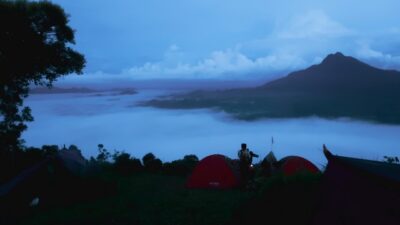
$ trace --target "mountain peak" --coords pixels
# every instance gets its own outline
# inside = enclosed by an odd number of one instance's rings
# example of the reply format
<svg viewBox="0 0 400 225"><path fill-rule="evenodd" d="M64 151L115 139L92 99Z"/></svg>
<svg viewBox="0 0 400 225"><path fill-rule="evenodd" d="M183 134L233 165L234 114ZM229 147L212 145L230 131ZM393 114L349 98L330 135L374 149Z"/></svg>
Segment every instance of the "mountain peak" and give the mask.
<svg viewBox="0 0 400 225"><path fill-rule="evenodd" d="M319 65L319 68L337 72L339 71L343 72L344 71L348 71L356 69L360 69L365 68L370 66L350 56L344 56L341 52L337 52L333 54L329 54Z"/></svg>
<svg viewBox="0 0 400 225"><path fill-rule="evenodd" d="M333 62L342 61L346 59L346 58L350 58L351 57L347 57L340 52L335 52L337 53L330 54L327 56L326 57L322 62L322 63Z"/></svg>
<svg viewBox="0 0 400 225"><path fill-rule="evenodd" d="M306 69L290 73L288 76L271 82L264 85L264 87L276 90L293 90L301 92L305 90L311 89L329 91L346 91L350 93L358 92L354 90L360 90L360 93L369 88L376 87L376 90L380 90L386 87L392 87L394 82L395 84L400 86L400 73L396 72L379 69L362 62L357 59L350 56L346 56L339 52L333 54L329 54L320 64L312 66ZM393 76L393 74L397 74L397 76Z"/></svg>
<svg viewBox="0 0 400 225"><path fill-rule="evenodd" d="M343 53L339 52L337 52L333 54L330 54L326 57L345 57Z"/></svg>

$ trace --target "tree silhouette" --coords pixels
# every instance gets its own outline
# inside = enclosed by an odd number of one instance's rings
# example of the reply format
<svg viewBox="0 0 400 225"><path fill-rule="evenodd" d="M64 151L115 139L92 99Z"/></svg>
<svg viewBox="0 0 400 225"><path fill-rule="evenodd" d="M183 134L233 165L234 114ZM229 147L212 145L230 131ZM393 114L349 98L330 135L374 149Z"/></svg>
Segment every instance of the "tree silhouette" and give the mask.
<svg viewBox="0 0 400 225"><path fill-rule="evenodd" d="M52 3L45 1L36 2L0 0L0 97L0 154L4 156L11 152L21 149L23 142L20 137L22 132L27 128L25 122L33 120L30 108L23 106L23 101L28 95L29 85L46 85L50 87L55 80L61 76L73 73L80 74L85 64L84 56L70 48L74 43L74 31L68 25L68 17L61 7Z"/></svg>
<svg viewBox="0 0 400 225"><path fill-rule="evenodd" d="M98 154L96 158L97 161L102 163L107 162L107 161L111 156L111 155L107 149L105 149L103 144L98 144Z"/></svg>
<svg viewBox="0 0 400 225"><path fill-rule="evenodd" d="M160 159L156 158L154 154L152 153L147 153L147 154L143 156L142 161L143 161L143 165L146 170L154 172L155 171L159 171L161 169L162 165L162 161Z"/></svg>

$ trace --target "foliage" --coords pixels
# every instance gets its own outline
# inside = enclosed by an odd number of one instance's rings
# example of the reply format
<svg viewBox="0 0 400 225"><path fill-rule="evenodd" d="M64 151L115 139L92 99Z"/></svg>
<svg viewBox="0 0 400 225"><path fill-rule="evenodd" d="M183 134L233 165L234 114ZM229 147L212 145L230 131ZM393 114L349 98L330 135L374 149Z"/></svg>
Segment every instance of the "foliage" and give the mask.
<svg viewBox="0 0 400 225"><path fill-rule="evenodd" d="M30 108L23 106L23 100L28 96L29 86L31 84L51 86L58 77L72 73L81 73L85 63L84 57L79 53L73 50L71 46L74 42L74 31L68 25L68 17L62 8L59 6L47 1L32 2L26 1L14 1L0 0L0 75L0 152L5 160L10 152L15 152L21 149L23 142L20 138L22 133L27 127L25 123L33 120Z"/></svg>
<svg viewBox="0 0 400 225"><path fill-rule="evenodd" d="M193 154L189 154L191 155L185 155L183 159L183 160L193 162L198 162L199 160L197 156Z"/></svg>
<svg viewBox="0 0 400 225"><path fill-rule="evenodd" d="M384 160L383 161L388 163L392 163L390 164L394 163L399 164L400 162L398 157L384 156Z"/></svg>
<svg viewBox="0 0 400 225"><path fill-rule="evenodd" d="M101 163L103 163L107 162L107 161L111 156L111 154L106 148L105 149L103 144L98 144L98 155L96 156L96 160Z"/></svg>
<svg viewBox="0 0 400 225"><path fill-rule="evenodd" d="M183 159L172 161L173 162L164 163L163 168L163 172L170 175L185 176L189 175L193 170L199 161L198 157L194 155L185 155Z"/></svg>
<svg viewBox="0 0 400 225"><path fill-rule="evenodd" d="M134 158L128 153L116 151L112 156L114 162L108 160L103 164L94 160L95 164L104 166L93 176L87 176L76 178L59 174L53 182L45 185L47 203L44 207L36 209L35 213L30 212L23 219L22 224L56 224L61 222L65 224L226 224L259 224L260 217L267 218L269 224L307 224L314 208L315 197L321 174L301 173L287 177L279 174L269 177L256 177L254 191L226 190L222 191L210 190L193 190L185 188L186 179L181 176L188 175L198 162L198 158L194 155L186 155L181 159L166 163L162 167L163 174L152 168L153 164L159 160L151 153L144 155L143 160L147 164L146 173L139 172L143 167L139 159ZM25 152L27 157L39 160L46 154L50 154L59 150L57 146L46 145L41 148L27 148ZM108 152L103 145L98 145L103 152ZM282 219L282 212L290 216ZM73 145L67 149L79 149ZM165 176L171 174L180 176ZM61 190L63 195L59 196Z"/></svg>
<svg viewBox="0 0 400 225"><path fill-rule="evenodd" d="M235 213L230 224L250 224L255 225L260 224L311 224L315 208L316 210L316 202L321 174L300 173L292 176L287 177L282 175L276 175L271 177L258 180L259 185L258 194L254 196L251 200L240 206Z"/></svg>
<svg viewBox="0 0 400 225"><path fill-rule="evenodd" d="M148 153L142 157L142 159L144 166L148 165L150 162L156 159L155 155L152 153Z"/></svg>
<svg viewBox="0 0 400 225"><path fill-rule="evenodd" d="M284 186L290 185L294 183L309 184L313 184L318 183L321 177L321 174L314 174L307 172L301 172L303 173L298 173L291 176L285 176L284 174L278 173L272 176L268 177L260 178L257 180L258 184L258 191L261 193L265 193L272 189L276 188L278 189Z"/></svg>
<svg viewBox="0 0 400 225"><path fill-rule="evenodd" d="M107 174L107 179L118 184L117 195L112 196L105 198L100 198L94 201L66 207L57 207L47 210L40 210L24 218L23 224L33 225L62 224L68 225L79 224L97 224L101 225L116 224L166 225L171 224L200 225L216 225L225 224L232 217L232 212L244 202L248 200L253 194L236 190L217 191L213 190L192 190L184 188L185 179L181 177L168 176L160 174L142 173L137 173L130 176L121 176L114 173Z"/></svg>
<svg viewBox="0 0 400 225"><path fill-rule="evenodd" d="M115 171L121 174L127 175L128 174L133 174L131 173L142 171L143 167L140 160L136 158L132 158L130 154L128 153L122 152L116 152L113 156L114 162L113 166L114 166Z"/></svg>
<svg viewBox="0 0 400 225"><path fill-rule="evenodd" d="M72 151L76 151L81 152L81 150L75 145L70 145L68 148L68 150Z"/></svg>
<svg viewBox="0 0 400 225"><path fill-rule="evenodd" d="M44 145L40 148L32 147L28 147L14 153L12 159L13 160L4 160L1 165L8 169L0 170L0 182L4 182L10 179L18 174L22 171L33 166L38 163L42 161L47 157L55 154L61 149L56 145Z"/></svg>
<svg viewBox="0 0 400 225"><path fill-rule="evenodd" d="M146 171L150 171L153 172L161 170L162 166L162 161L154 156L154 154L150 153L146 153L148 154L144 155L142 159L144 167Z"/></svg>

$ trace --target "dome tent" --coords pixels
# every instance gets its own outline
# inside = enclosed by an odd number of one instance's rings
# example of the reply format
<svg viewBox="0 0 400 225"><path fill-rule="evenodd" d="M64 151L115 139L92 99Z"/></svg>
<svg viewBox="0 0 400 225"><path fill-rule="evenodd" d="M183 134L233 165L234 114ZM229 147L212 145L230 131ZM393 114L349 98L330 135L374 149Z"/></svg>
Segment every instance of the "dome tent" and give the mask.
<svg viewBox="0 0 400 225"><path fill-rule="evenodd" d="M71 187L76 189L80 188L78 182L82 176L86 166L86 161L78 150L70 150L62 149L53 155L47 156L45 159L26 169L12 179L0 186L0 208L2 208L10 202L17 207L28 204L34 197L40 197L40 203L44 199L49 202L53 202L59 200L54 197L55 196L65 199L70 200L69 192L65 192L61 195L62 191L57 188L63 187L66 190L71 190Z"/></svg>
<svg viewBox="0 0 400 225"><path fill-rule="evenodd" d="M289 156L282 158L279 162L279 170L285 175L289 176L300 172L319 173L320 171L314 164L306 159L299 156Z"/></svg>
<svg viewBox="0 0 400 225"><path fill-rule="evenodd" d="M189 188L201 188L220 189L224 189L236 187L239 185L239 181L238 165L232 160L222 155L216 154L205 157L201 160L194 169L192 173L188 179L186 185Z"/></svg>

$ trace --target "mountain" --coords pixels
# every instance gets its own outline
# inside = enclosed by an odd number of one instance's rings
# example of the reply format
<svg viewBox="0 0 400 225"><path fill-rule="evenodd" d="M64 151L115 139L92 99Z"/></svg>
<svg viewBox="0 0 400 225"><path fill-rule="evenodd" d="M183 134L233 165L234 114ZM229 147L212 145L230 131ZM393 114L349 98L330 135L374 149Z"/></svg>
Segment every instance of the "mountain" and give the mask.
<svg viewBox="0 0 400 225"><path fill-rule="evenodd" d="M320 64L312 66L306 69L290 73L285 77L275 80L254 88L236 89L221 91L199 91L157 99L144 103L144 105L166 108L212 108L224 111L239 119L250 120L265 118L291 118L315 116L327 118L337 118L344 117L386 123L400 124L400 72L392 70L385 70L373 67L352 57L346 56L339 52L327 56Z"/></svg>
<svg viewBox="0 0 400 225"><path fill-rule="evenodd" d="M312 66L304 70L294 72L285 77L268 83L262 86L261 88L270 91L276 90L281 91L321 92L332 93L339 92L352 93L354 94L373 91L377 93L381 92L398 91L400 86L400 72L392 70L384 70L373 67L358 60L352 57L346 56L339 52L337 53L328 55L320 64ZM364 93L369 95L372 93Z"/></svg>

